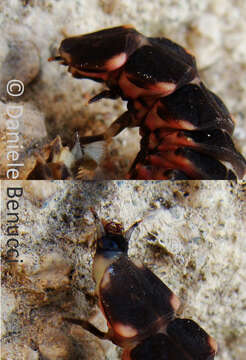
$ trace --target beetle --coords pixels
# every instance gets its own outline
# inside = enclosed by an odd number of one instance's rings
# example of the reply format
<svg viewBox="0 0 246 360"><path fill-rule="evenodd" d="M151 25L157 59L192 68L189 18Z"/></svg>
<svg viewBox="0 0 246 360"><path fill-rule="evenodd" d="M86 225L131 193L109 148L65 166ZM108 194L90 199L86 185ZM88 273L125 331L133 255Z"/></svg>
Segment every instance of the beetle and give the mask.
<svg viewBox="0 0 246 360"><path fill-rule="evenodd" d="M122 360L129 360L209 360L213 360L217 350L216 341L203 330L197 323L190 319L180 319L175 314L180 306L180 300L152 271L138 261L133 261L127 256L128 244L132 233L140 221L136 222L125 232L119 223L101 221L93 210L97 228L97 246L93 264L93 277L96 283L96 291L100 308L107 321L108 329L107 333L102 332L88 321L69 317L63 318L68 322L80 326L101 339L106 339L123 348Z"/></svg>
<svg viewBox="0 0 246 360"><path fill-rule="evenodd" d="M110 139L118 134L125 128L138 126L142 137L140 150L126 177L128 179L229 179L242 178L246 172L246 160L236 149L231 138L234 128L234 122L227 108L220 98L208 89L200 79L197 68L195 58L181 46L164 37L146 37L131 26L127 25L102 30L88 34L66 38L62 42L59 49L60 55L49 59L50 61L55 60L68 67L68 71L76 78L85 78L100 82L104 82L108 88L88 101L92 103L103 98L115 99L119 97L127 101L128 110L112 123L110 127L102 134L80 138L81 146L85 143ZM229 168L228 163L233 167L234 171Z"/></svg>

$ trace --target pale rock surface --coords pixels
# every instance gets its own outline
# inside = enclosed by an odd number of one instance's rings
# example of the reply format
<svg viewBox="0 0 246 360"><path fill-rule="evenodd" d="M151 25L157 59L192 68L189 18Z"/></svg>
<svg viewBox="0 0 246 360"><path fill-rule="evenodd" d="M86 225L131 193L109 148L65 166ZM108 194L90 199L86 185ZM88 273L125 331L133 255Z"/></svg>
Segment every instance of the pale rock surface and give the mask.
<svg viewBox="0 0 246 360"><path fill-rule="evenodd" d="M39 153L38 149L44 142L47 136L47 132L45 124L45 118L43 113L39 111L33 103L29 102L22 103L10 102L5 103L0 101L0 179L6 179L8 170L13 167L7 166L12 163L24 163L24 165L18 168L21 174L19 178L25 178L25 174L30 172L34 165L36 160L35 153ZM13 116L18 116L23 110L23 116L14 119ZM16 161L11 161L15 156L19 156ZM15 151L15 155L9 153ZM16 148L10 147L12 146L16 146ZM11 173L9 176L11 180Z"/></svg>

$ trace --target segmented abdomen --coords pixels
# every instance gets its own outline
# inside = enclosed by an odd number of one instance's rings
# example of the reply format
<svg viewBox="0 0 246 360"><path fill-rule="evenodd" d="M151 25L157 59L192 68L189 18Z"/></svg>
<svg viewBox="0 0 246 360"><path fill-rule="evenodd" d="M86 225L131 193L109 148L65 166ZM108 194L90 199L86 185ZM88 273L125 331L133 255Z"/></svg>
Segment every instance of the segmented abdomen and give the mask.
<svg viewBox="0 0 246 360"><path fill-rule="evenodd" d="M243 177L245 170L245 160L236 149L231 139L231 135L234 129L234 123L227 109L221 100L201 83L197 84L189 84L182 87L170 95L159 99L152 107L141 123L140 128L140 134L142 135L141 148L127 176L130 179L235 179L236 176L233 171L227 168L221 161L231 163L238 177Z"/></svg>

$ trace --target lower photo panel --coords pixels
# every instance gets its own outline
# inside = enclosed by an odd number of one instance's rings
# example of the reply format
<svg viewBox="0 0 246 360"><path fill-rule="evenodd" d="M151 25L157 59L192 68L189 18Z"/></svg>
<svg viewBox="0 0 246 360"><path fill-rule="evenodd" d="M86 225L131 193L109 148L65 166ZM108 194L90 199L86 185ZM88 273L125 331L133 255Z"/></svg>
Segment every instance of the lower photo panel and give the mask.
<svg viewBox="0 0 246 360"><path fill-rule="evenodd" d="M27 181L1 181L1 231L2 273L1 302L2 324L2 360L121 360L244 360L246 356L245 302L246 294L245 280L246 268L246 187L244 182L226 181Z"/></svg>

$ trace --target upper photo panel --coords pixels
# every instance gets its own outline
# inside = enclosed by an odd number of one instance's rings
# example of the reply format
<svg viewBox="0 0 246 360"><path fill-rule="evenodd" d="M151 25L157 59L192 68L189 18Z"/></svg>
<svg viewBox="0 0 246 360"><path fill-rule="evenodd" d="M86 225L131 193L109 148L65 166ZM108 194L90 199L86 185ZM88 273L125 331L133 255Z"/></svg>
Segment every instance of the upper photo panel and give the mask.
<svg viewBox="0 0 246 360"><path fill-rule="evenodd" d="M246 67L245 32L246 5L243 0L230 4L223 1L206 1L187 0L179 4L165 0L150 2L137 0L129 1L118 0L40 1L34 0L5 2L0 0L0 27L1 31L0 54L0 179L18 180L23 179L63 179L99 180L107 179L178 180L201 179L209 180L242 179L246 173L246 84L244 80Z"/></svg>

